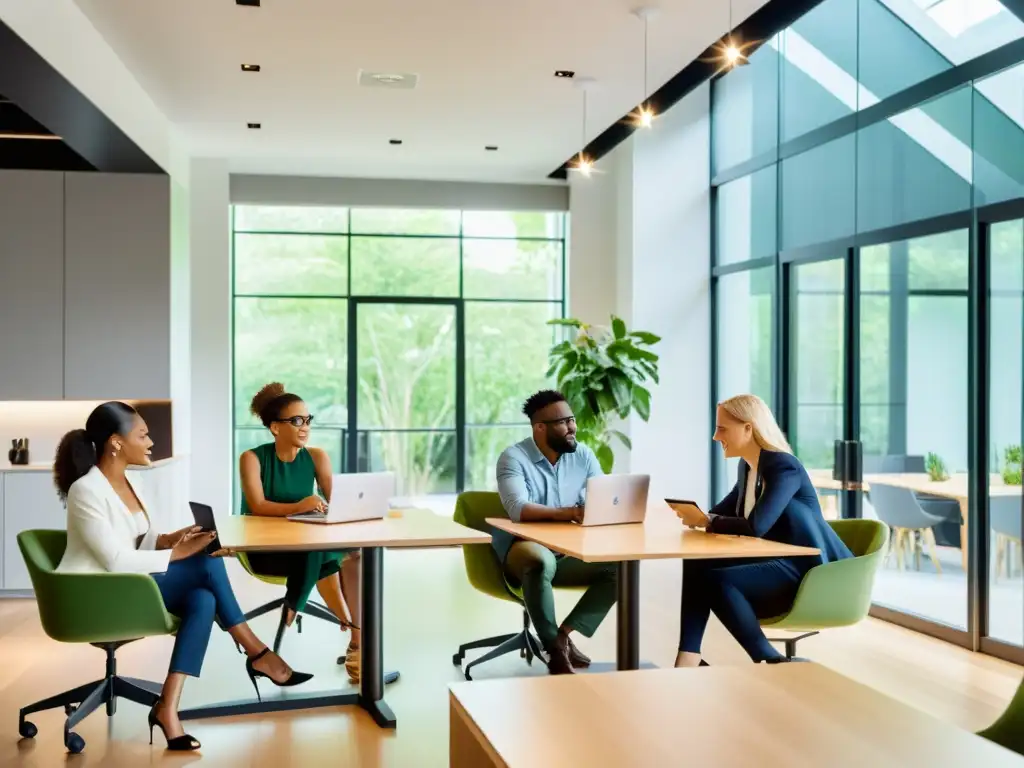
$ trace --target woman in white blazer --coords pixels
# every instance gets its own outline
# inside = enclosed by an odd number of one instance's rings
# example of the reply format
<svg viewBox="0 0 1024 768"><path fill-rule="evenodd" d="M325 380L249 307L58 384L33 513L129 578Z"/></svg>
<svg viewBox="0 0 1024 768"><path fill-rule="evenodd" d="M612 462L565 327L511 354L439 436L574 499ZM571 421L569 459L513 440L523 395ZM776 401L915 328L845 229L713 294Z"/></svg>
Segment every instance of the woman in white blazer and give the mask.
<svg viewBox="0 0 1024 768"><path fill-rule="evenodd" d="M144 498L125 476L128 465L149 465L152 442L145 422L129 404L110 401L97 407L88 417L85 428L67 433L59 444L53 469L57 490L67 507L67 547L57 570L63 573L125 573L148 574L156 581L168 611L181 619L161 697L149 714L151 744L153 727L160 727L171 750L185 751L199 749L199 742L183 731L177 712L185 676L199 676L215 617L247 654L246 669L255 687L257 677L266 677L278 686L291 686L310 680L311 675L294 671L253 634L235 598L219 553L205 553L215 534L192 527L169 533L158 534L151 523Z"/></svg>

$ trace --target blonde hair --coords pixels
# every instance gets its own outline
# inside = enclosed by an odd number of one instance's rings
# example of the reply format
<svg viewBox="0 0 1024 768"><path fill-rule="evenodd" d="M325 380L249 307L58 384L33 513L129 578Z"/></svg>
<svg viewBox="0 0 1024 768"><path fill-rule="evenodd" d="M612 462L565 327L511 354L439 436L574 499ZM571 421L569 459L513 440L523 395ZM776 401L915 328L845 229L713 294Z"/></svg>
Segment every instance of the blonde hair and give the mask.
<svg viewBox="0 0 1024 768"><path fill-rule="evenodd" d="M742 394L721 401L718 405L737 421L751 425L754 441L763 449L792 454L793 452L783 432L777 423L769 407L760 397L752 394Z"/></svg>

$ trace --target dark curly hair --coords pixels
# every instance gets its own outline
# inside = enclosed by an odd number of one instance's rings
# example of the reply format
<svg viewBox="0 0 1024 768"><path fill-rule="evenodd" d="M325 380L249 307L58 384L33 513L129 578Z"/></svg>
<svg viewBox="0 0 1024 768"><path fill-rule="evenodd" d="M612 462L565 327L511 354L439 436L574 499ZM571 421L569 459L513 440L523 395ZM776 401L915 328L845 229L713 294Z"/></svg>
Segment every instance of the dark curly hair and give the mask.
<svg viewBox="0 0 1024 768"><path fill-rule="evenodd" d="M565 396L561 393L555 390L542 390L528 397L522 406L522 411L530 420L532 424L536 415L540 411L555 403L566 402Z"/></svg>
<svg viewBox="0 0 1024 768"><path fill-rule="evenodd" d="M279 418L282 411L288 406L296 402L302 402L302 398L295 394L287 392L284 385L279 382L271 382L260 389L253 398L250 405L250 412L255 416L260 419L264 426L269 428L274 421Z"/></svg>
<svg viewBox="0 0 1024 768"><path fill-rule="evenodd" d="M57 448L53 468L54 482L61 501L65 500L72 484L89 472L97 463L99 454L113 435L126 435L132 430L137 413L136 409L124 402L112 401L97 406L90 414L83 429L72 430L64 435Z"/></svg>

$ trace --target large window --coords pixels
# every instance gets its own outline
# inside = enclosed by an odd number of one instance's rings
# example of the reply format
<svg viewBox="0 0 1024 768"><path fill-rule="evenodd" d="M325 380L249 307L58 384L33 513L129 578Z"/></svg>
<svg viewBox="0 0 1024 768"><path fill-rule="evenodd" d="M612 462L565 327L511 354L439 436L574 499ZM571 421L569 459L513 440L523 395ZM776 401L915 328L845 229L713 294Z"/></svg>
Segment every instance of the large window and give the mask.
<svg viewBox="0 0 1024 768"><path fill-rule="evenodd" d="M997 0L824 0L784 30L774 30L744 66L719 74L711 88L712 173L715 400L747 390L767 398L816 487L826 517L867 517L889 527L891 546L874 584L874 615L1024 663L1024 496L1020 479L1024 418L1022 338L1024 319L1024 6ZM862 478L853 461L836 462L836 441L860 446ZM734 480L716 454L715 491L720 498Z"/></svg>
<svg viewBox="0 0 1024 768"><path fill-rule="evenodd" d="M414 497L493 487L496 457L507 445L529 434L518 408L525 396L546 385L547 355L557 332L547 321L564 315L565 217L562 213L257 206L235 206L233 211L234 295L234 418L236 454L270 439L268 433L248 411L251 396L264 384L278 380L305 399L316 419L311 442L328 451L335 471L395 471L402 496Z"/></svg>

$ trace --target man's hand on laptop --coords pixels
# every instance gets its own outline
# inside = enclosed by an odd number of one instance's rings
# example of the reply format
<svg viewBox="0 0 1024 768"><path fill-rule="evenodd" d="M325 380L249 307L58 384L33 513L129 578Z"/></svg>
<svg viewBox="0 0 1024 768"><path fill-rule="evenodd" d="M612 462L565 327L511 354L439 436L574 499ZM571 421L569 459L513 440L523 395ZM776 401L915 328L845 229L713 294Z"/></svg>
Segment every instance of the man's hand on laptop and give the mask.
<svg viewBox="0 0 1024 768"><path fill-rule="evenodd" d="M582 523L584 512L584 508L581 504L577 506L562 508L563 518L563 522Z"/></svg>

